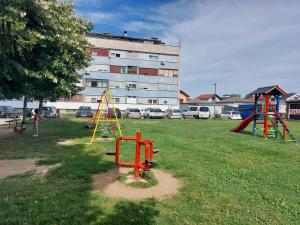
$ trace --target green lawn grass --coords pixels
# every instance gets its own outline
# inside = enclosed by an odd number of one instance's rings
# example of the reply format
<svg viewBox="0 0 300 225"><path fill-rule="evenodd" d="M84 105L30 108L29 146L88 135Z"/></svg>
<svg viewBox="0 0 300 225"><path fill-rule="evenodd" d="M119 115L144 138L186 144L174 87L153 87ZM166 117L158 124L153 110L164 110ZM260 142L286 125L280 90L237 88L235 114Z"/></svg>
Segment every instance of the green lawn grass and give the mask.
<svg viewBox="0 0 300 225"><path fill-rule="evenodd" d="M277 141L267 140L249 135L250 128L243 133L233 133L228 131L240 121L204 120L125 120L124 135L134 135L136 131L141 131L144 138L154 139L154 145L161 150L155 157L159 162L158 167L169 171L184 184L178 194L172 198L162 201L151 199L140 201L114 200L91 189L91 175L115 167L113 157L104 155L106 150L114 148L114 143L97 142L91 145L86 144L89 140L89 131L83 128L82 122L74 119L42 120L40 126L40 137L36 139L32 137L32 130L29 123L26 133L9 140L0 140L0 159L31 158L41 158L40 164L52 164L60 162L62 166L54 169L43 179L36 178L29 173L0 180L0 224L105 224L147 225L154 224L256 224L300 224L300 149L299 145ZM122 160L132 159L134 149L133 143L122 143ZM57 142L60 138L75 139L75 146L58 146ZM288 122L296 138L300 141L300 123Z"/></svg>

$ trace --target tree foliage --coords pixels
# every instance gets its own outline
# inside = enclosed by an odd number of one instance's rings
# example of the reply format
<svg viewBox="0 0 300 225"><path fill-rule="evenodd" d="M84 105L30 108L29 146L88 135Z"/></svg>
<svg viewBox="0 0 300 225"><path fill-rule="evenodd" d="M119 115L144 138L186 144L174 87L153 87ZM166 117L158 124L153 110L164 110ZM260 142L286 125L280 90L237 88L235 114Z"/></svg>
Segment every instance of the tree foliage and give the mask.
<svg viewBox="0 0 300 225"><path fill-rule="evenodd" d="M88 43L85 35L92 27L91 22L75 14L72 2L59 2L55 0L2 0L0 14L0 46L1 62L0 83L1 87L0 92L0 98L14 98L24 95L40 99L44 99L55 100L62 96L70 96L76 94L79 90L77 84L82 76L76 71L88 66L89 58L87 53Z"/></svg>

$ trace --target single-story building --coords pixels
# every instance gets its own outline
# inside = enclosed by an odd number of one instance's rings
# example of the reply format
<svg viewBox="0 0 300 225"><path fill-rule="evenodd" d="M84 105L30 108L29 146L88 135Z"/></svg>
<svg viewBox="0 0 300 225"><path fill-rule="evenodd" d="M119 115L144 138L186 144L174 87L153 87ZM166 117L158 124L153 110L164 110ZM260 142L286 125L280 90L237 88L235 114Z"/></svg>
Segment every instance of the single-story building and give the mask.
<svg viewBox="0 0 300 225"><path fill-rule="evenodd" d="M185 103L189 100L190 100L189 97L190 97L187 93L182 90L180 90L179 97L180 104Z"/></svg>
<svg viewBox="0 0 300 225"><path fill-rule="evenodd" d="M195 100L204 101L213 103L214 102L218 102L222 100L222 98L216 94L202 94L195 98Z"/></svg>
<svg viewBox="0 0 300 225"><path fill-rule="evenodd" d="M289 119L300 120L300 94L298 93L296 93L288 98L287 97L286 104L286 118Z"/></svg>

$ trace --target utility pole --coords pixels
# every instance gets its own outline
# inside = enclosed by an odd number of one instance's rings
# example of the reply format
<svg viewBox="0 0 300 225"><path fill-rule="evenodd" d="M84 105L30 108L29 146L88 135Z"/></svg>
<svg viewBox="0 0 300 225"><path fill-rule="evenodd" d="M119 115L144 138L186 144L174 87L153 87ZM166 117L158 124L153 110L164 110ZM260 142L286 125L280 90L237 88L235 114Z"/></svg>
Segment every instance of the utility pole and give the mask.
<svg viewBox="0 0 300 225"><path fill-rule="evenodd" d="M217 84L218 83L211 84L214 86L214 99L213 97L214 103L214 115L215 117L215 112L216 98Z"/></svg>

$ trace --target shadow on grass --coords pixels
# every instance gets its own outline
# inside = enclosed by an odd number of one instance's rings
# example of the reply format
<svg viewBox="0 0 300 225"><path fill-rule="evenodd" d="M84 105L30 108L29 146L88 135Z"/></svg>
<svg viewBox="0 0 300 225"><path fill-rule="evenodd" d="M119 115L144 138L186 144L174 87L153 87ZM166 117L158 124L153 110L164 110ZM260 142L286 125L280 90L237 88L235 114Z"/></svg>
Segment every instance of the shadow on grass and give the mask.
<svg viewBox="0 0 300 225"><path fill-rule="evenodd" d="M85 144L89 136L88 130L83 128L82 123L70 120L61 120L59 121L43 121L41 134L38 140L31 138L30 129L25 134L14 139L5 140L5 149L0 148L0 154L5 158L45 158L38 163L41 164L52 164L60 162L63 165L52 170L43 178L35 178L30 174L22 176L10 177L0 181L0 224L86 224L151 224L155 217L158 213L155 208L155 200L139 202L122 201L118 202L114 205L110 199L102 194L93 192L91 185L91 176L102 171L107 171L115 166L112 160L106 160L102 151L103 143L97 143L90 145ZM59 138L72 139L78 138L78 144L70 146L57 146L57 142Z"/></svg>
<svg viewBox="0 0 300 225"><path fill-rule="evenodd" d="M156 201L153 199L143 201L139 202L123 201L121 201L116 204L115 205L113 209L114 212L111 214L106 216L103 220L104 221L99 223L99 224L104 225L119 225L117 224L136 225L140 224L143 225L150 225L155 223L155 218L159 215L159 211L155 208L156 206Z"/></svg>

